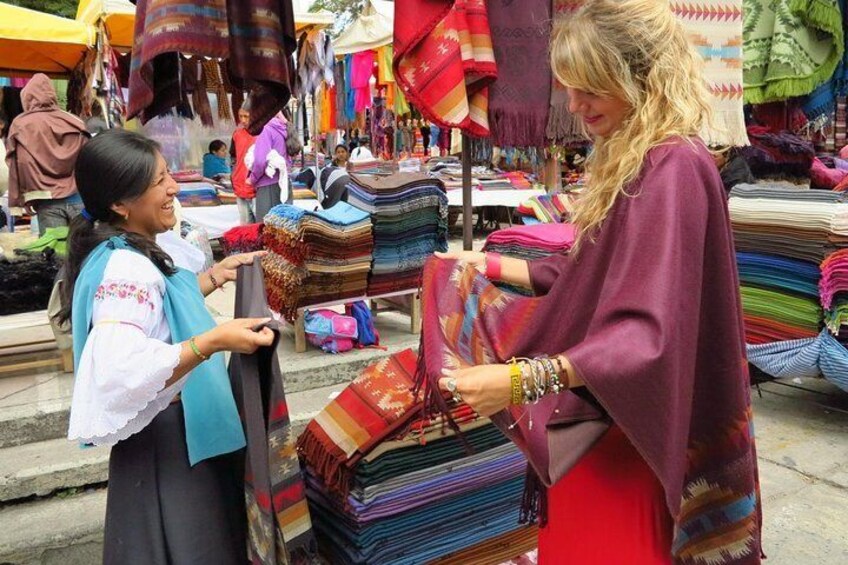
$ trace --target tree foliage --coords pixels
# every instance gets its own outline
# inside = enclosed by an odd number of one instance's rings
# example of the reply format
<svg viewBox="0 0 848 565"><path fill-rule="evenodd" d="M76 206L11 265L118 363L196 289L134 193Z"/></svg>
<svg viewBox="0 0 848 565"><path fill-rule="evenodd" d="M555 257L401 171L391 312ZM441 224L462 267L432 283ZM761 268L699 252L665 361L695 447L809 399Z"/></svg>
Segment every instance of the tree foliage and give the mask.
<svg viewBox="0 0 848 565"><path fill-rule="evenodd" d="M336 15L336 23L329 31L332 36L337 36L361 11L365 4L365 0L317 0L310 6L310 11L326 10Z"/></svg>
<svg viewBox="0 0 848 565"><path fill-rule="evenodd" d="M55 15L73 19L76 15L78 0L4 0L8 3L19 6Z"/></svg>

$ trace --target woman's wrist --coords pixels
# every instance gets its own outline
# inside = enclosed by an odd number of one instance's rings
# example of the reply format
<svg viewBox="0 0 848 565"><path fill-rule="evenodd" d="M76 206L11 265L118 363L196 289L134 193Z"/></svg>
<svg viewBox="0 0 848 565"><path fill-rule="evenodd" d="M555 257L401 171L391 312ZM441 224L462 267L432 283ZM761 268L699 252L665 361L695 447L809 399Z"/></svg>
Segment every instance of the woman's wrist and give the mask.
<svg viewBox="0 0 848 565"><path fill-rule="evenodd" d="M216 329L213 329L194 337L194 343L201 353L207 357L209 357L223 350L223 349L217 337Z"/></svg>

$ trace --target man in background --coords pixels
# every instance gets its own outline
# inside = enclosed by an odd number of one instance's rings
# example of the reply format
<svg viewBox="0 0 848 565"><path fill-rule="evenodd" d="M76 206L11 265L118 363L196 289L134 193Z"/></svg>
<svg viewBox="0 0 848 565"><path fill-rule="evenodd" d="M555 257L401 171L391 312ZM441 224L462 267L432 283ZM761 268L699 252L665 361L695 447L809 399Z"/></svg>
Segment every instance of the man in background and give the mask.
<svg viewBox="0 0 848 565"><path fill-rule="evenodd" d="M233 163L231 180L236 197L241 225L255 223L255 189L248 181L248 168L244 160L246 153L255 142L255 138L246 130L250 116L249 112L250 108L248 99L242 106L238 113L239 125L232 138L230 146L230 153Z"/></svg>
<svg viewBox="0 0 848 565"><path fill-rule="evenodd" d="M36 74L22 91L23 113L16 117L9 128L6 143L6 162L9 168L9 204L14 215L22 215L24 211L37 216L39 235L43 235L46 229L66 226L81 212L83 205L77 189L73 173L77 155L89 137L84 123L77 117L59 109L56 93L49 78L43 74Z"/></svg>

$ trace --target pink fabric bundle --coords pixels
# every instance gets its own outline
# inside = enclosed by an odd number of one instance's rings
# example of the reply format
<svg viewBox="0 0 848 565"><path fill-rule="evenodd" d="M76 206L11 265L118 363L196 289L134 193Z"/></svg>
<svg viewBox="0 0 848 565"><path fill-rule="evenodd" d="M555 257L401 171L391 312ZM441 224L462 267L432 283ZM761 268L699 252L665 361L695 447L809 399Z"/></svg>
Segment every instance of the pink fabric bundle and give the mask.
<svg viewBox="0 0 848 565"><path fill-rule="evenodd" d="M571 224L552 224L523 225L497 231L489 235L486 242L486 247L511 245L549 251L553 253L568 251L573 244L576 234L576 228Z"/></svg>
<svg viewBox="0 0 848 565"><path fill-rule="evenodd" d="M813 188L833 189L843 181L848 175L848 171L828 168L820 159L815 158L810 169L811 184Z"/></svg>
<svg viewBox="0 0 848 565"><path fill-rule="evenodd" d="M362 112L371 107L370 80L373 74L373 70L375 59L375 51L368 50L353 55L351 66L351 87L355 93L355 112Z"/></svg>
<svg viewBox="0 0 848 565"><path fill-rule="evenodd" d="M833 304L833 300L837 293L848 291L848 250L841 250L829 255L820 265L822 274L819 284L819 290L822 307L826 310L830 310Z"/></svg>

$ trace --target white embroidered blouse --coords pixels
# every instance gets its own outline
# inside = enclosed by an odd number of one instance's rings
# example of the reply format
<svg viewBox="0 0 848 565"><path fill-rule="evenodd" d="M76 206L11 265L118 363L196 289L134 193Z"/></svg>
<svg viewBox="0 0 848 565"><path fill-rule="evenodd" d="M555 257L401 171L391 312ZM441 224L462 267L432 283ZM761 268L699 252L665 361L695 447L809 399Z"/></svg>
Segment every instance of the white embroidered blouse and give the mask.
<svg viewBox="0 0 848 565"><path fill-rule="evenodd" d="M166 321L163 306L165 283L163 275L150 260L131 250L116 250L110 257L101 283L95 294L91 329L76 372L68 436L72 440L99 445L112 445L140 431L149 424L158 413L165 409L184 386L187 376L167 388L166 383L179 363L181 344L171 344L171 333Z"/></svg>

